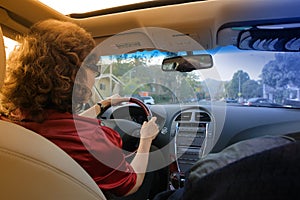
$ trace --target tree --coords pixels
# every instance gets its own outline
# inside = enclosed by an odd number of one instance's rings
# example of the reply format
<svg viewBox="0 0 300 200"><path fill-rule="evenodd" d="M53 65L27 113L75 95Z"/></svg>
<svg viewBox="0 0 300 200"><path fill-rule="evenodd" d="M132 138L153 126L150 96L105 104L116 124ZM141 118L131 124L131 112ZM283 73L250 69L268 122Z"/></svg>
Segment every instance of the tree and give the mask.
<svg viewBox="0 0 300 200"><path fill-rule="evenodd" d="M253 97L262 97L263 94L262 87L257 81L253 80L247 80L244 84L243 82L242 89L243 93L243 97L247 99Z"/></svg>
<svg viewBox="0 0 300 200"><path fill-rule="evenodd" d="M265 65L262 71L262 79L263 83L273 88L278 89L276 88L300 87L300 68L299 64L300 54L289 54L285 53L287 54L275 54L275 60L270 61L270 62Z"/></svg>
<svg viewBox="0 0 300 200"><path fill-rule="evenodd" d="M232 98L237 98L243 94L242 87L242 86L246 81L250 80L250 78L247 72L241 71L243 70L238 70L236 73L235 72L231 81L227 83L225 87L226 87L227 97Z"/></svg>

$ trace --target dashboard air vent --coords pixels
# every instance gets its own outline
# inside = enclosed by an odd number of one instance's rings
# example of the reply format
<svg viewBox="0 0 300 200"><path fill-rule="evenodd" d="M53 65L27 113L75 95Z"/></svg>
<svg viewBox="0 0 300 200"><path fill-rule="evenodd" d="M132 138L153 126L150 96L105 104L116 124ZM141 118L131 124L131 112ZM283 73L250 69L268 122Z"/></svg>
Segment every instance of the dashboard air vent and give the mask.
<svg viewBox="0 0 300 200"><path fill-rule="evenodd" d="M201 121L210 122L211 120L210 116L206 113L204 112L199 112L195 113L195 120L197 121Z"/></svg>
<svg viewBox="0 0 300 200"><path fill-rule="evenodd" d="M190 121L191 120L192 112L185 112L180 114L176 117L175 121Z"/></svg>

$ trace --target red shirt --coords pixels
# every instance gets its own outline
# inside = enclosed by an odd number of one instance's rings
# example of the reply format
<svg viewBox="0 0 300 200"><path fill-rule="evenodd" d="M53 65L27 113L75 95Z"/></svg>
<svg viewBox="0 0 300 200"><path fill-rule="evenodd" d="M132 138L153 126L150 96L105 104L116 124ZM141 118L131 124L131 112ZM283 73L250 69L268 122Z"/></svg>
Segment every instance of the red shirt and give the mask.
<svg viewBox="0 0 300 200"><path fill-rule="evenodd" d="M29 122L17 122L22 126L35 132L40 134L54 143L67 153L84 168L87 172L94 180L102 190L110 192L118 196L122 196L129 192L133 187L135 185L137 176L130 164L126 162L122 149L122 141L118 133L108 127L100 126L101 121L97 119L93 119L70 114L71 113L61 113L54 111L49 111L47 119L43 123Z"/></svg>

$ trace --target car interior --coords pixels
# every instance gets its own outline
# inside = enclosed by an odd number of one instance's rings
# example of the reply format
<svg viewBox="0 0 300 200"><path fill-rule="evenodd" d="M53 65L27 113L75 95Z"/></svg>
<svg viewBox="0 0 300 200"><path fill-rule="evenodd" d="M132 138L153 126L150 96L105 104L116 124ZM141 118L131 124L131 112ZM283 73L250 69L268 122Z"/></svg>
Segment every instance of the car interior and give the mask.
<svg viewBox="0 0 300 200"><path fill-rule="evenodd" d="M31 131L13 123L5 122L1 120L1 130L0 151L1 165L0 169L1 173L1 198L6 199L60 199L63 195L63 199L106 199L102 192L88 174L67 154L51 142L37 134ZM5 72L5 51L2 32L0 29L1 39L1 44L0 49L2 58L1 61L1 85L2 85ZM18 192L15 192L17 187Z"/></svg>
<svg viewBox="0 0 300 200"><path fill-rule="evenodd" d="M91 9L86 11L64 10L55 6L67 7L76 2L60 0L56 5L47 0L0 0L0 88L5 77L6 60L10 52L9 41L17 42L18 36L26 34L31 26L38 21L51 18L75 23L87 30L93 37L97 44L97 50L100 54L98 64L100 75L96 77L92 96L86 108L116 93L128 97L128 101L107 109L99 118L105 126L111 127L122 136L124 154L130 154L137 149L140 125L155 115L160 131L153 144L157 150L152 152L155 163L149 163L150 172L164 168L166 173L161 177L161 187L168 191L184 187L187 172L199 161L212 153L217 153L238 142L267 135L281 136L300 132L300 69L296 62L300 55L300 15L298 10L300 1L280 0L155 0L125 4L101 8L102 1L88 1L84 2ZM0 199L108 199L83 168L57 146L41 136L20 126L0 120ZM246 103L253 98L267 99L268 104ZM152 103L144 103L138 99L149 96L154 99Z"/></svg>

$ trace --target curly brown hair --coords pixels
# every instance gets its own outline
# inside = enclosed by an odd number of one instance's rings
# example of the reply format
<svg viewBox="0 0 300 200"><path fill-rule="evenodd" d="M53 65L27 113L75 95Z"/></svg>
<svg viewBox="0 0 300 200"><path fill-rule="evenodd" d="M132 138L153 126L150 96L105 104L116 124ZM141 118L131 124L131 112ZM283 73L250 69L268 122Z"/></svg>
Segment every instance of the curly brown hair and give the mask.
<svg viewBox="0 0 300 200"><path fill-rule="evenodd" d="M36 23L30 29L27 35L19 39L19 44L10 55L7 64L7 69L5 81L0 93L0 112L8 117L12 116L12 112L18 112L28 120L42 122L45 118L45 110L52 109L62 112L68 112L72 113L77 106L87 101L91 94L90 90L86 85L86 73L81 73L78 77L78 70L85 72L80 67L88 55L95 48L95 43L91 35L82 28L75 24L70 22L65 22L52 19ZM74 86L77 89L73 90Z"/></svg>

